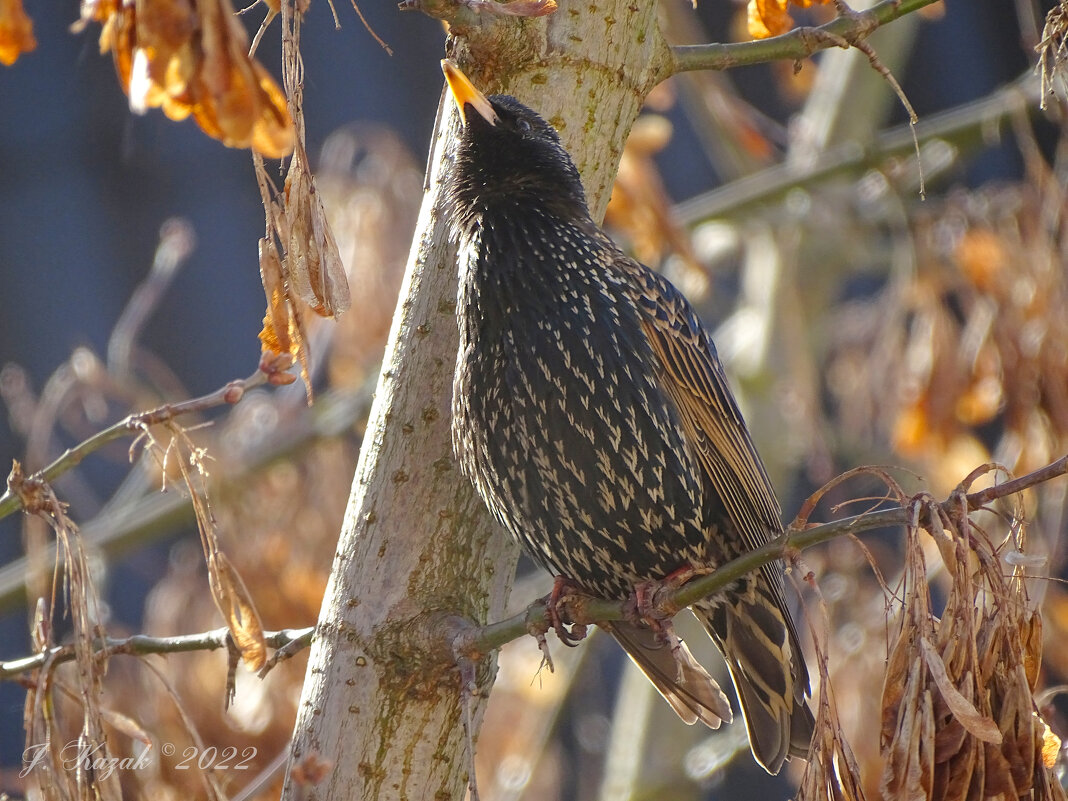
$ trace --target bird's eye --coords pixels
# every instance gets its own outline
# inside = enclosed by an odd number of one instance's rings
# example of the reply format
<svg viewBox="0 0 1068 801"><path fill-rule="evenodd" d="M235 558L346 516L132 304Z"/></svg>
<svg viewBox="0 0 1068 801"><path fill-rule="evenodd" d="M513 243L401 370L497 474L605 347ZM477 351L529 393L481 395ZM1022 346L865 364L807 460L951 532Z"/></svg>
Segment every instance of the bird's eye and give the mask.
<svg viewBox="0 0 1068 801"><path fill-rule="evenodd" d="M519 131L524 132L529 132L533 129L530 121L524 118L519 118L517 122L516 126Z"/></svg>

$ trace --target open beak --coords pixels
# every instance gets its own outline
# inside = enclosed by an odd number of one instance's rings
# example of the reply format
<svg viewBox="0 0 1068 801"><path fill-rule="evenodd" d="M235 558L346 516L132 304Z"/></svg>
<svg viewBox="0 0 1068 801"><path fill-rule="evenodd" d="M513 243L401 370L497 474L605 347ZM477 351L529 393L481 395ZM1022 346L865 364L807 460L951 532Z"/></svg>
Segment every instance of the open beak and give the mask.
<svg viewBox="0 0 1068 801"><path fill-rule="evenodd" d="M469 105L490 125L497 125L498 118L487 98L476 88L462 71L451 60L442 59L441 66L451 93L459 109L460 115L465 125L467 124L466 110Z"/></svg>

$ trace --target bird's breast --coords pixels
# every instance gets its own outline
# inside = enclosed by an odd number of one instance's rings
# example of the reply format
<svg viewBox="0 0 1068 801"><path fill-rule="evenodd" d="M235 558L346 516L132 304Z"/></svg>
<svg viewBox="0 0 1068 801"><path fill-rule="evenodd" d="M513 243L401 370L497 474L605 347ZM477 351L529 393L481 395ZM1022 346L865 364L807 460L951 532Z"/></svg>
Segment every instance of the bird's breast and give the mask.
<svg viewBox="0 0 1068 801"><path fill-rule="evenodd" d="M611 270L611 255L574 228L539 234L529 226L505 230L487 225L463 244L458 311L461 339L454 392L454 439L457 457L494 513L538 562L603 594L624 595L635 581L661 577L689 561L708 562L701 522L702 482L673 405L659 387L651 353L625 276Z"/></svg>

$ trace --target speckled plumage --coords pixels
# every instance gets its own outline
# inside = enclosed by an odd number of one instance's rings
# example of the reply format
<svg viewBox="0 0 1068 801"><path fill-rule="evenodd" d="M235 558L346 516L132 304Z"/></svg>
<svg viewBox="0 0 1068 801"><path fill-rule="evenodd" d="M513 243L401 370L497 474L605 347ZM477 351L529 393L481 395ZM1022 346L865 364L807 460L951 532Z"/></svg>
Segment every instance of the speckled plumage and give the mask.
<svg viewBox="0 0 1068 801"><path fill-rule="evenodd" d="M689 303L667 280L624 255L590 218L579 176L552 127L515 98L457 92L455 73L445 70L466 120L448 182L450 222L460 247L458 308L460 342L453 396L453 440L458 461L496 517L540 565L601 597L625 599L640 582L662 579L686 566L705 571L758 546L782 531L778 502L727 384L713 345ZM722 595L693 608L725 655L745 712L754 754L769 771L777 773L785 757L806 752L813 719L804 701L809 679L784 600L781 565L755 573ZM717 725L732 714L718 686L683 646L675 655L646 627L620 621L607 626L685 721Z"/></svg>

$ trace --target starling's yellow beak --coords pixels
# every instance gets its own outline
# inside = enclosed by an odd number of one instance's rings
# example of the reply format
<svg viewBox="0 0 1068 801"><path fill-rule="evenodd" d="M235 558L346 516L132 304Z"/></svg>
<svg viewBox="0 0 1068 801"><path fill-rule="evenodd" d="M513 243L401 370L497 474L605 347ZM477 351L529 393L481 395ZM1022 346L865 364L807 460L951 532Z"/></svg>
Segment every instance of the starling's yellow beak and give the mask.
<svg viewBox="0 0 1068 801"><path fill-rule="evenodd" d="M482 118L491 125L496 125L498 118L487 98L475 87L467 77L451 60L442 59L441 66L451 93L459 109L460 115L465 125L467 124L466 111L467 106L473 107Z"/></svg>

